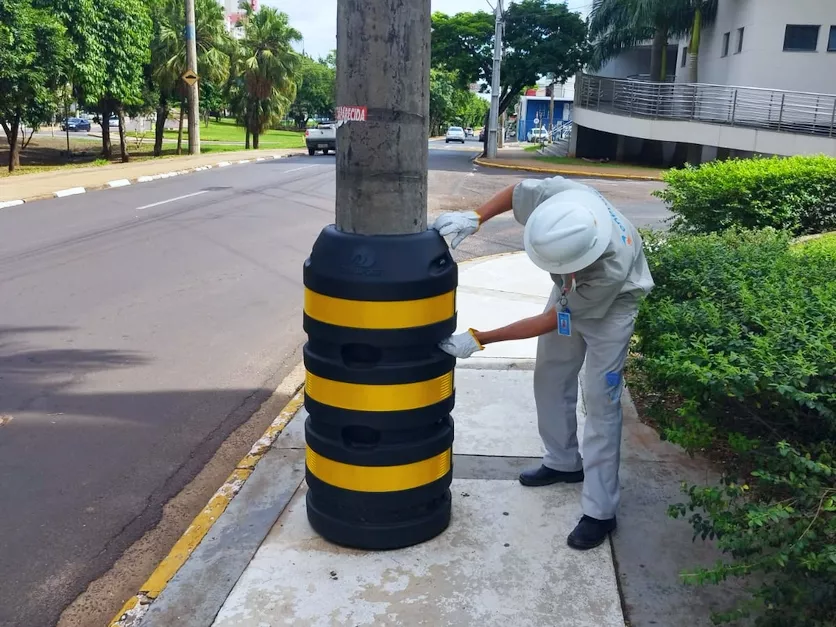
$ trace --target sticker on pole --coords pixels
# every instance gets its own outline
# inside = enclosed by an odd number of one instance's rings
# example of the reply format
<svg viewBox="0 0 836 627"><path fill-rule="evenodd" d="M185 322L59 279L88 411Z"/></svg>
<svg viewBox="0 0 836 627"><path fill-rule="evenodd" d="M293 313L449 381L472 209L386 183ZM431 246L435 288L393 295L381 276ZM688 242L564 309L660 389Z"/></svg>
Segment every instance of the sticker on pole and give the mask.
<svg viewBox="0 0 836 627"><path fill-rule="evenodd" d="M338 125L341 125L348 122L365 122L367 118L367 107L363 106L338 106L336 109L336 118Z"/></svg>

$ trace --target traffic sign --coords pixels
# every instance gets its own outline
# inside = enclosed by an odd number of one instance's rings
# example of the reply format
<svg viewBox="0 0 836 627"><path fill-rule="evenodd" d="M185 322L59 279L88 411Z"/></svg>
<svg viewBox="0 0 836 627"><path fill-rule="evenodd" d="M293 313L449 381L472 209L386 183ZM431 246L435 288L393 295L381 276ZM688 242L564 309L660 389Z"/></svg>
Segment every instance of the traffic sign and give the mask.
<svg viewBox="0 0 836 627"><path fill-rule="evenodd" d="M195 72L191 70L186 70L181 77L184 82L189 86L194 85L198 80L198 76Z"/></svg>
<svg viewBox="0 0 836 627"><path fill-rule="evenodd" d="M533 121L534 125L539 125L540 121L540 119L539 118L535 118Z"/></svg>

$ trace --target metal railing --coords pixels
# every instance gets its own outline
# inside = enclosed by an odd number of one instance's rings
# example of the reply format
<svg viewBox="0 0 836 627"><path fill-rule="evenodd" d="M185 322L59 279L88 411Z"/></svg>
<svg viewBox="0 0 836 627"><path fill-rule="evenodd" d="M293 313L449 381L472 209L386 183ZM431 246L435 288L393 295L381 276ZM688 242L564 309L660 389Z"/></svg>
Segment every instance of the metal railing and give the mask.
<svg viewBox="0 0 836 627"><path fill-rule="evenodd" d="M572 120L566 120L555 124L551 131L551 141L556 142L566 138L570 136L572 125Z"/></svg>
<svg viewBox="0 0 836 627"><path fill-rule="evenodd" d="M615 79L583 74L576 83L575 105L586 109L635 117L699 122L832 137L836 136L836 95L786 91L737 86L715 85L699 83L662 83L631 79Z"/></svg>

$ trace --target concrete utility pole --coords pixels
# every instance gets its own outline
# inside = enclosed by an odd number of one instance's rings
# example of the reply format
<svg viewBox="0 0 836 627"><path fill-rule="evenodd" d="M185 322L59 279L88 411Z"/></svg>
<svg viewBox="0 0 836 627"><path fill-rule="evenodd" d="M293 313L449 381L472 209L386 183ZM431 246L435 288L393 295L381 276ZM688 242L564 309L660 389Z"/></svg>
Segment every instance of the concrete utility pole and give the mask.
<svg viewBox="0 0 836 627"><path fill-rule="evenodd" d="M423 542L445 531L451 519L451 493L454 428L450 415L454 407L453 376L456 360L439 349L438 344L456 330L455 299L458 272L445 240L434 230L426 230L431 0L338 0L336 113L337 139L336 224L322 230L302 270L305 289L303 327L310 339L305 347L306 467L308 522L323 538L340 545L369 550L395 549Z"/></svg>
<svg viewBox="0 0 836 627"><path fill-rule="evenodd" d="M495 158L497 153L498 139L498 126L500 91L500 72L502 52L503 18L502 0L496 0L495 15L495 39L493 65L491 87L491 102L488 133L487 154L487 158Z"/></svg>
<svg viewBox="0 0 836 627"><path fill-rule="evenodd" d="M187 84L189 113L188 118L188 144L189 154L200 154L200 131L199 108L199 92L198 83L196 79L191 85ZM195 0L185 0L185 31L187 62L187 69L197 75L197 58L195 24Z"/></svg>
<svg viewBox="0 0 836 627"><path fill-rule="evenodd" d="M337 20L337 85L338 123L342 113L346 120L337 130L336 226L341 231L358 234L371 235L418 233L426 230L430 43L430 0L339 0Z"/></svg>

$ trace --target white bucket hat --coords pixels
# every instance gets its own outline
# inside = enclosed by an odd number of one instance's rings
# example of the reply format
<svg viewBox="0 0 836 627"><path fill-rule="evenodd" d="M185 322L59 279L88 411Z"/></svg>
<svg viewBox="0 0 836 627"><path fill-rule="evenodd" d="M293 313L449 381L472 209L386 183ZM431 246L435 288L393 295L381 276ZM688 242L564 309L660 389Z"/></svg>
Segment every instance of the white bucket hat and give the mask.
<svg viewBox="0 0 836 627"><path fill-rule="evenodd" d="M601 256L609 245L613 228L612 219L606 203L596 192L584 190L568 190L555 195L538 206L527 220L524 233L524 245L526 253L535 265L552 274L571 274L589 266Z"/></svg>

